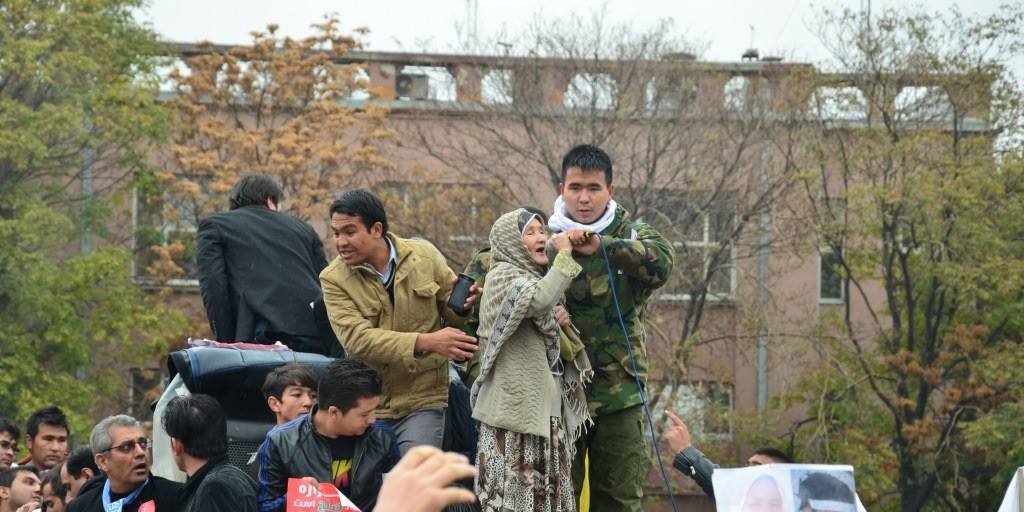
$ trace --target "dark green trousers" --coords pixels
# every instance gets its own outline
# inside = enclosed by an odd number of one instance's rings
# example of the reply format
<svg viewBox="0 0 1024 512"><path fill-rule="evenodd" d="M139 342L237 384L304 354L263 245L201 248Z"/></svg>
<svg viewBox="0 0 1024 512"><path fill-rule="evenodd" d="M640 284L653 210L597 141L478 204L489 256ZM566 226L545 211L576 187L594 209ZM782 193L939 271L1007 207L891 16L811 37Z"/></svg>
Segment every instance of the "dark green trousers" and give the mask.
<svg viewBox="0 0 1024 512"><path fill-rule="evenodd" d="M590 512L642 512L643 483L646 477L649 462L647 457L644 436L642 406L637 405L617 412L595 417L595 424L578 440L572 468L573 483L578 497L584 480L584 457L589 453L589 468Z"/></svg>

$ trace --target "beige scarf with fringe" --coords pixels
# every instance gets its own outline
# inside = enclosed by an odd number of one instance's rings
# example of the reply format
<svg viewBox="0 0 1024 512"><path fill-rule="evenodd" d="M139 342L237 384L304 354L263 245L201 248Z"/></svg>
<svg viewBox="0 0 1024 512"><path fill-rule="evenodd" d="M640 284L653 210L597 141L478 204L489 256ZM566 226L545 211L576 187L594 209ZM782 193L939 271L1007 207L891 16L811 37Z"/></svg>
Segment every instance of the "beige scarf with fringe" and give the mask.
<svg viewBox="0 0 1024 512"><path fill-rule="evenodd" d="M526 210L520 209L502 215L496 222L490 234L491 254L491 265L487 275L488 299L492 303L481 305L481 325L494 325L488 342L480 360L481 367L479 376L472 387L471 400L474 404L481 384L487 380L503 344L527 318L526 314L545 270L533 261L525 245L519 223ZM563 368L561 395L562 425L568 437L567 442L571 448L586 427L593 424L587 405L585 386L592 379L593 373L589 360L577 337L559 327L552 311L537 317L530 318L547 341L546 350L550 367L557 367L562 353L568 359L560 364Z"/></svg>

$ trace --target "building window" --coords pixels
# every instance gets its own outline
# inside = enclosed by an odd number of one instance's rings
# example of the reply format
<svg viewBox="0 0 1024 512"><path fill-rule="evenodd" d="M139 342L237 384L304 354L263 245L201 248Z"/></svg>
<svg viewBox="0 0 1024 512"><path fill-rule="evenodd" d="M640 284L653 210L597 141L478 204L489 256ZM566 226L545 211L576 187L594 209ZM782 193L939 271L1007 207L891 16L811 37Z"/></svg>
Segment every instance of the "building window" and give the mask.
<svg viewBox="0 0 1024 512"><path fill-rule="evenodd" d="M130 385L128 387L127 408L125 412L140 421L152 421L153 411L151 406L155 400L159 399L163 389L163 384L167 377L162 367L154 368L131 368L129 374Z"/></svg>
<svg viewBox="0 0 1024 512"><path fill-rule="evenodd" d="M511 105L513 102L513 75L511 70L505 69L494 69L489 71L482 77L481 84L481 102L486 105Z"/></svg>
<svg viewBox="0 0 1024 512"><path fill-rule="evenodd" d="M618 89L617 84L614 78L606 73L581 73L573 77L568 86L564 98L564 106L574 109L605 110L612 110L616 108Z"/></svg>
<svg viewBox="0 0 1024 512"><path fill-rule="evenodd" d="M196 259L196 237L197 223L196 216L189 213L192 209L182 201L169 194L154 193L145 194L136 190L134 198L133 217L134 245L133 277L141 284L158 284L179 287L198 287L198 279Z"/></svg>
<svg viewBox="0 0 1024 512"><path fill-rule="evenodd" d="M826 247L819 250L818 263L818 291L819 303L826 304L842 304L845 300L845 280L844 280L839 256L833 249Z"/></svg>
<svg viewBox="0 0 1024 512"><path fill-rule="evenodd" d="M692 235L673 242L677 253L677 260L674 275L665 288L663 298L673 300L689 300L693 294L706 285L708 298L714 301L727 300L733 296L735 279L734 250L727 240L732 214L723 212L723 216L701 212L696 222L696 230Z"/></svg>
<svg viewBox="0 0 1024 512"><path fill-rule="evenodd" d="M687 425L695 440L723 442L731 441L733 437L732 426L728 419L728 415L733 409L733 385L712 381L695 381L678 384L675 389L667 385L662 392L662 404L667 404Z"/></svg>
<svg viewBox="0 0 1024 512"><path fill-rule="evenodd" d="M833 120L850 121L863 120L867 118L867 101L862 91L855 87L818 87L808 101L808 106L811 113L817 119L829 121Z"/></svg>
<svg viewBox="0 0 1024 512"><path fill-rule="evenodd" d="M701 200L701 194L667 190L627 189L617 195L627 209L636 214L637 218L651 225L673 244L676 250L675 267L668 283L660 289L659 298L665 300L689 300L706 288L706 299L712 301L726 301L733 297L737 277L734 263L736 258L733 240L736 218L730 194L719 192L714 201Z"/></svg>

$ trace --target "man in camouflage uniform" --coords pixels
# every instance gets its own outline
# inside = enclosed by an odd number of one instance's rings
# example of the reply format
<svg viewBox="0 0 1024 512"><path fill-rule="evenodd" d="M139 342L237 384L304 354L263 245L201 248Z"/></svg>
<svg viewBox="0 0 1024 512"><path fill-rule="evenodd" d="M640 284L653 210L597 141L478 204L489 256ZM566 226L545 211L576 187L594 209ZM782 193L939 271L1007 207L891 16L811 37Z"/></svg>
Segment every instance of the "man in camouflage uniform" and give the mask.
<svg viewBox="0 0 1024 512"><path fill-rule="evenodd" d="M627 211L613 201L612 164L607 154L596 146L584 145L573 148L563 159L561 185L549 226L554 232L566 232L575 247L575 260L584 268L566 291L566 306L580 332L595 373L587 400L596 424L579 440L573 467L573 479L578 492L583 481L585 456L589 453L590 511L641 511L642 485L649 465L645 451L643 408L627 346L611 292L610 280L601 250L602 243L608 255L623 321L628 332L640 382L646 387L648 367L643 321L646 302L655 290L667 282L674 265L674 248L662 235L645 223L632 221Z"/></svg>
<svg viewBox="0 0 1024 512"><path fill-rule="evenodd" d="M484 285L486 274L489 269L490 263L490 247L487 246L474 253L463 272L467 276L474 278L476 285L482 289ZM468 335L476 337L476 332L479 326L479 306L477 305L471 312L462 328L464 332ZM479 375L479 353L474 353L473 357L466 363L467 379L467 386L472 384Z"/></svg>

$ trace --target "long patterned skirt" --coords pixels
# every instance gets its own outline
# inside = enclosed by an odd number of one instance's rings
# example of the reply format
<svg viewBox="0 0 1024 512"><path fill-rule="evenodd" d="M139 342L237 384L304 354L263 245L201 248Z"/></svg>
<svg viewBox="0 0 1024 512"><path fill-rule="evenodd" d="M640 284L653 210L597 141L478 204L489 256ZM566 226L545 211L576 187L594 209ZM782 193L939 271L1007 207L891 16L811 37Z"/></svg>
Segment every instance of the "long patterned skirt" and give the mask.
<svg viewBox="0 0 1024 512"><path fill-rule="evenodd" d="M571 456L559 418L551 417L551 436L548 440L538 436L513 432L479 423L477 464L479 474L476 481L476 492L482 512L576 512L575 500L571 477Z"/></svg>

